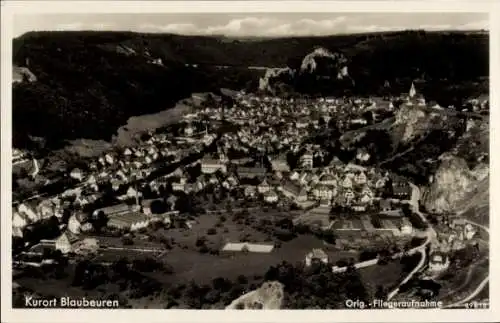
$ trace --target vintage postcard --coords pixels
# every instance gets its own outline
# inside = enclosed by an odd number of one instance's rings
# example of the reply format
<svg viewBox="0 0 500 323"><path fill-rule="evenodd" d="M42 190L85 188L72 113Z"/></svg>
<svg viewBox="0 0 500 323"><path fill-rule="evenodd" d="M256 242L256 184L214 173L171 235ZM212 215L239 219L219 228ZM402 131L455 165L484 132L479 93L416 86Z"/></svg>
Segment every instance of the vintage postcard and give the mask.
<svg viewBox="0 0 500 323"><path fill-rule="evenodd" d="M495 306L494 248L490 228L494 227L495 199L490 203L490 185L495 186L494 145L495 94L489 88L498 88L498 29L494 2L301 2L211 2L12 1L2 4L2 197L2 322L89 322L113 317L119 321L203 322L462 321L493 321L500 318Z"/></svg>

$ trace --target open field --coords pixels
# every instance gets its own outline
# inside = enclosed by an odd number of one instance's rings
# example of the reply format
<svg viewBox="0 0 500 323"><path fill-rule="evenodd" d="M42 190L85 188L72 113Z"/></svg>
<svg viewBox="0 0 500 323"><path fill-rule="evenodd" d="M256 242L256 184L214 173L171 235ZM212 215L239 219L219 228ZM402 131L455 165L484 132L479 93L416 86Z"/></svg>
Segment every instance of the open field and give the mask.
<svg viewBox="0 0 500 323"><path fill-rule="evenodd" d="M138 134L145 131L154 131L155 129L181 121L183 116L192 110L192 106L183 100L177 104L173 108L156 113L137 116L132 117L128 119L127 124L121 127L117 130L117 134L113 139L114 144L121 146L128 146L134 144L134 137Z"/></svg>
<svg viewBox="0 0 500 323"><path fill-rule="evenodd" d="M102 154L112 148L111 144L105 141L101 140L77 139L79 140L75 140L69 141L69 145L64 148L63 150L71 154L74 154L82 158L89 158L96 157Z"/></svg>
<svg viewBox="0 0 500 323"><path fill-rule="evenodd" d="M276 265L284 261L292 263L303 262L306 254L314 248L323 248L329 257L329 261L333 263L341 259L358 258L358 253L333 250L328 250L322 241L312 236L301 236L288 242L282 242L281 246L268 253L221 252L219 255L215 255L207 253L203 254L195 250L184 250L180 248L176 248L164 254L161 259L174 268L174 272L172 276L156 278L165 282L169 281L186 282L193 280L199 283L205 283L209 282L216 277L224 277L230 279L234 279L239 275L244 275L248 277L252 277L256 275L262 276L266 273L270 266Z"/></svg>
<svg viewBox="0 0 500 323"><path fill-rule="evenodd" d="M161 235L167 238L171 238L175 240L175 244L179 246L194 250L198 249L195 245L198 238L204 237L207 241L207 245L219 249L227 242L238 242L245 238L253 242L261 242L270 241L269 237L265 234L253 229L248 226L240 225L232 220L232 217L228 215L205 214L198 217L190 230L177 228L173 228L166 230L158 230L154 235ZM209 229L215 229L215 234L209 234ZM222 223L221 217L226 218Z"/></svg>
<svg viewBox="0 0 500 323"><path fill-rule="evenodd" d="M402 222L402 218L398 216L392 216L381 214L370 214L372 215L350 216L349 219L345 218L334 220L331 226L331 229L338 233L347 232L352 232L350 233L366 231L369 232L386 231L390 231L393 229L400 229Z"/></svg>
<svg viewBox="0 0 500 323"><path fill-rule="evenodd" d="M363 135L366 131L375 129L386 130L390 129L395 121L395 117L391 117L391 118L386 119L378 123L360 128L355 130L348 131L343 134L340 139L342 144L345 146L347 146L351 144Z"/></svg>
<svg viewBox="0 0 500 323"><path fill-rule="evenodd" d="M320 213L308 212L303 214L302 214L297 217L293 219L294 224L300 224L308 226L316 226L320 228L325 228L329 226L331 222L330 217L328 213Z"/></svg>
<svg viewBox="0 0 500 323"><path fill-rule="evenodd" d="M87 235L82 238L95 238L98 242L99 247L108 247L131 248L138 249L142 248L159 249L163 249L163 247L160 243L152 241L148 241L147 239L142 239L140 234L136 233L134 237L132 238L133 244L125 246L122 241L122 238L118 237L107 236L101 235Z"/></svg>
<svg viewBox="0 0 500 323"><path fill-rule="evenodd" d="M105 263L103 264L115 262L123 258L127 259L129 261L139 260L144 259L149 257L153 258L159 255L162 252L147 252L136 250L132 250L125 248L121 250L111 249L98 249L96 256L91 259L92 262L97 263Z"/></svg>

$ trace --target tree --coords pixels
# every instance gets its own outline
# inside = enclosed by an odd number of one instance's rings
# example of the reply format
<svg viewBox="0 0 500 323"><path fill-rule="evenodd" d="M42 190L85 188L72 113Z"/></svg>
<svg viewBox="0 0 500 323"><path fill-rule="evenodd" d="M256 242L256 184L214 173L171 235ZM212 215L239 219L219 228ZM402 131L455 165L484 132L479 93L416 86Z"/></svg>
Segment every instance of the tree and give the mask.
<svg viewBox="0 0 500 323"><path fill-rule="evenodd" d="M248 281L247 277L243 275L239 275L237 278L237 282L242 285L244 285L248 283Z"/></svg>
<svg viewBox="0 0 500 323"><path fill-rule="evenodd" d="M167 212L166 203L163 202L165 201L159 200L153 200L150 205L151 213L154 214L161 214Z"/></svg>
<svg viewBox="0 0 500 323"><path fill-rule="evenodd" d="M373 123L373 112L371 111L367 111L363 113L362 116L366 121L367 119L367 122L369 125Z"/></svg>
<svg viewBox="0 0 500 323"><path fill-rule="evenodd" d="M122 241L123 245L133 245L134 243L133 239L129 238L131 237L124 236L123 238L122 236Z"/></svg>
<svg viewBox="0 0 500 323"><path fill-rule="evenodd" d="M199 237L196 241L195 243L196 247L201 247L205 245L206 243L206 238L204 237Z"/></svg>
<svg viewBox="0 0 500 323"><path fill-rule="evenodd" d="M214 279L213 278L212 284L213 288L222 292L226 292L230 290L231 289L233 285L231 281L225 278L219 277Z"/></svg>
<svg viewBox="0 0 500 323"><path fill-rule="evenodd" d="M98 212L96 216L91 217L89 222L91 223L96 231L99 232L107 225L109 218L102 210Z"/></svg>
<svg viewBox="0 0 500 323"><path fill-rule="evenodd" d="M380 285L377 285L375 294L374 295L375 299L386 299L387 295L386 291L384 287Z"/></svg>

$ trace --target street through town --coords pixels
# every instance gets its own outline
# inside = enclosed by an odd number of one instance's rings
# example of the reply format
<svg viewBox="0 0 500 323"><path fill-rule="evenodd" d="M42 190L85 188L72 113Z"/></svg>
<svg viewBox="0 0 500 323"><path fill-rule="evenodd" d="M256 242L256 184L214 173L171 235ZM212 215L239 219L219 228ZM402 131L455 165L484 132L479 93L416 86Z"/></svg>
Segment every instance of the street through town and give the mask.
<svg viewBox="0 0 500 323"><path fill-rule="evenodd" d="M417 252L421 254L421 260L417 265L398 286L392 291L388 295L388 300L390 300L399 293L401 286L405 284L412 279L414 275L420 271L424 266L426 262L426 254L425 249L437 236L436 232L423 213L419 209L419 201L421 197L421 193L418 187L412 183L409 184L412 188L412 196L409 202L413 212L418 215L419 215L423 222L428 224L428 229L427 227L426 234L427 238L423 244L413 249L408 252L409 255L417 253Z"/></svg>

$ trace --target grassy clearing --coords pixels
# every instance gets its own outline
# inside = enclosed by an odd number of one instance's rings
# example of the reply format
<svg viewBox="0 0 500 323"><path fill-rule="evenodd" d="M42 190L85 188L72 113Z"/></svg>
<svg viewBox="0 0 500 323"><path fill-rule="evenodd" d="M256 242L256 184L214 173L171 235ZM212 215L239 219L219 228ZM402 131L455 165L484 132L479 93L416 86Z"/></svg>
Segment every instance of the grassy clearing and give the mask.
<svg viewBox="0 0 500 323"><path fill-rule="evenodd" d="M68 142L71 144L64 148L64 151L68 152L68 153L76 155L83 158L91 158L99 156L103 154L111 148L111 144L105 141L101 140L77 139L79 140L75 140Z"/></svg>
<svg viewBox="0 0 500 323"><path fill-rule="evenodd" d="M183 116L192 110L192 106L184 101L180 101L174 108L162 111L157 113L135 116L128 119L127 124L121 127L117 130L117 134L113 139L113 143L119 146L129 146L135 143L134 139L136 135L146 131L153 131L158 128L181 121Z"/></svg>
<svg viewBox="0 0 500 323"><path fill-rule="evenodd" d="M157 277L165 282L169 281L186 282L193 280L199 283L209 282L216 277L235 278L239 275L250 277L264 275L270 266L276 265L284 261L292 263L303 262L306 254L314 248L323 248L333 263L341 259L357 258L358 253L338 251L325 245L323 241L313 236L307 235L302 235L288 242L281 242L281 246L268 253L219 252L219 255L207 253L201 253L196 245L196 240L200 237L204 237L208 240L206 244L209 248L219 250L228 241L236 242L241 241L244 236L250 241L258 243L271 243L272 239L267 235L243 224L239 224L228 218L220 227L216 227L217 233L213 235L208 235L207 231L218 223L218 216L208 215L202 215L191 230L173 229L157 231L175 240L174 248L162 255L161 259L174 268L174 275L167 277Z"/></svg>
<svg viewBox="0 0 500 323"><path fill-rule="evenodd" d="M374 298L378 286L382 286L387 289L389 289L398 284L403 274L402 267L399 261L392 261L385 265L376 265L360 269L359 269L363 282L372 298Z"/></svg>

